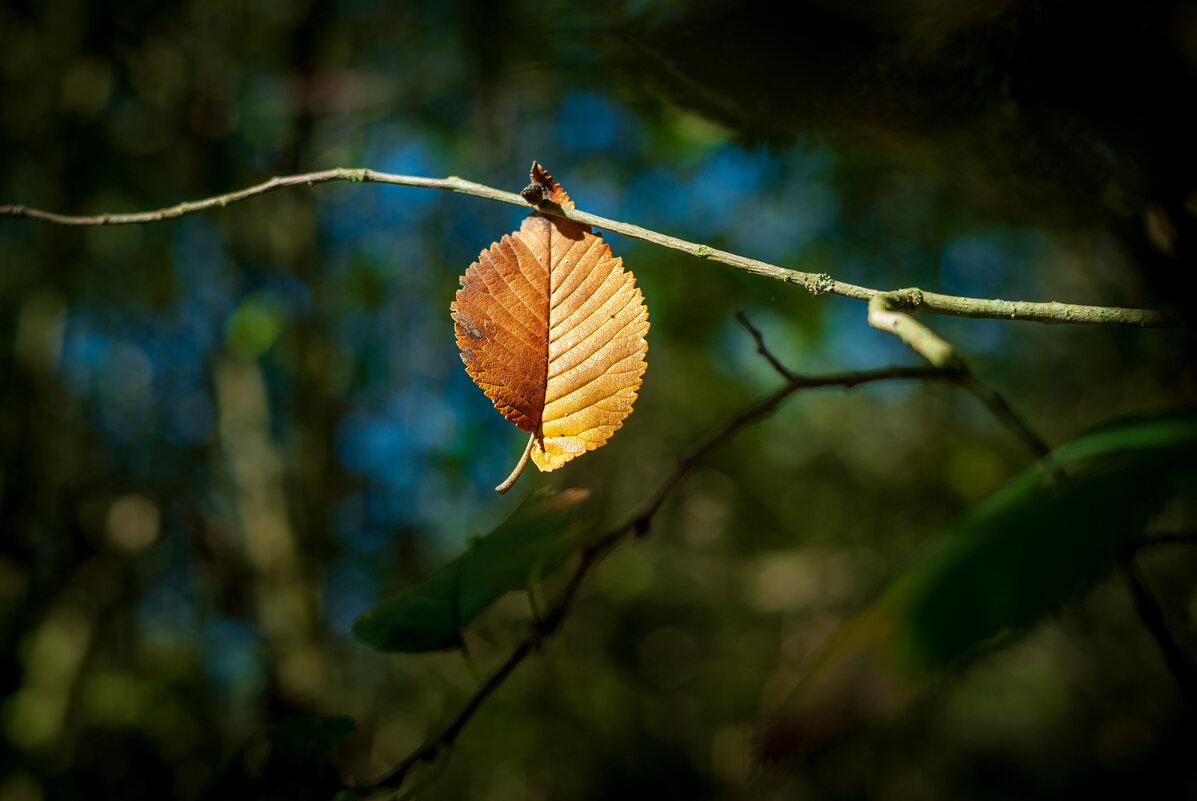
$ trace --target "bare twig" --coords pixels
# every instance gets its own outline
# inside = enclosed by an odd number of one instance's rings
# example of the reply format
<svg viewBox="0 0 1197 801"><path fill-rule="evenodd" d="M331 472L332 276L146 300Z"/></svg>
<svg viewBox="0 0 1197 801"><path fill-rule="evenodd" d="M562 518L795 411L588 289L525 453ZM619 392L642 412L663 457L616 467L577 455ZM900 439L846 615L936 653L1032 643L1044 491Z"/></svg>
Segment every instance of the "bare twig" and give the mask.
<svg viewBox="0 0 1197 801"><path fill-rule="evenodd" d="M738 311L736 317L742 326L746 328L755 341L757 352L765 358L779 375L786 381L792 381L795 377L766 347L761 333L748 319L742 311Z"/></svg>
<svg viewBox="0 0 1197 801"><path fill-rule="evenodd" d="M869 302L868 321L871 326L894 334L934 366L953 372L957 383L972 394L1005 426L1018 437L1036 459L1050 459L1050 449L1044 440L1015 412L1001 395L976 378L954 346L907 312L921 302L922 291L915 289L906 289L895 292L875 295Z"/></svg>
<svg viewBox="0 0 1197 801"><path fill-rule="evenodd" d="M851 388L862 384L885 380L920 379L955 379L955 371L932 367L898 367L811 377L798 376L785 369L767 350L759 333L741 316L741 321L752 331L762 353L787 379L786 385L756 402L709 437L678 463L652 497L636 515L594 540L582 552L580 561L563 589L496 671L478 688L451 722L401 762L387 775L368 785L352 789L359 797L400 787L412 769L437 758L444 749L452 746L461 732L487 698L499 688L519 665L557 631L568 614L585 579L602 559L630 535L643 536L648 532L654 518L664 502L685 478L696 464L747 426L768 416L789 396L801 390L828 387Z"/></svg>
<svg viewBox="0 0 1197 801"><path fill-rule="evenodd" d="M1048 445L1009 405L1001 395L978 380L953 346L904 311L907 304L917 304L917 290L904 290L899 292L874 296L869 303L868 322L874 327L894 333L933 365L955 371L954 380L980 400L994 416L1016 435L1056 479L1067 478L1053 463ZM1195 713L1197 713L1197 666L1180 649L1161 608L1148 589L1134 560L1133 553L1123 559L1123 571L1131 589L1138 615L1151 636L1155 639L1175 680ZM1193 532L1171 532L1157 535L1140 543L1138 548L1177 542L1194 542ZM759 347L763 347L759 333L750 327Z"/></svg>
<svg viewBox="0 0 1197 801"><path fill-rule="evenodd" d="M153 223L228 205L279 189L340 181L367 182L450 191L530 208L733 267L760 276L802 286L813 294L833 294L864 301L888 292L839 281L826 274L810 273L783 267L573 209L565 209L547 201L533 207L519 195L452 176L440 179L390 174L367 169L337 168L323 171L279 177L234 192L151 211L118 214L64 215L18 205L0 206L0 215L72 226L96 226ZM911 289L903 291L905 312L925 312L964 317L1015 320L1051 323L1173 327L1191 324L1176 313L1158 310L962 297Z"/></svg>
<svg viewBox="0 0 1197 801"><path fill-rule="evenodd" d="M1130 587L1138 615L1158 645L1168 668L1193 713L1197 715L1197 665L1179 647L1159 604L1148 588L1141 572L1133 557L1126 559L1123 564L1123 571Z"/></svg>
<svg viewBox="0 0 1197 801"><path fill-rule="evenodd" d="M918 290L903 290L898 292L875 296L869 301L868 321L873 327L893 333L933 365L955 371L955 381L979 399L997 419L1017 436L1052 475L1058 479L1065 478L1063 472L1053 465L1047 444L1010 406L1002 396L976 378L953 346L903 310L918 303ZM1137 613L1150 634L1157 641L1169 668L1193 710L1197 713L1197 668L1178 647L1161 608L1146 586L1132 556L1123 559L1124 572L1132 591ZM1148 541L1142 545L1188 540L1164 535ZM760 345L759 334L753 333Z"/></svg>
<svg viewBox="0 0 1197 801"><path fill-rule="evenodd" d="M990 412L996 418L1021 440L1030 453L1037 459L1050 461L1050 449L1045 440L1032 429L1010 406L1003 396L978 380L968 367L963 367L956 381L977 398ZM1045 463L1045 467L1051 472L1057 472L1054 466Z"/></svg>
<svg viewBox="0 0 1197 801"><path fill-rule="evenodd" d="M916 289L907 289L894 292L874 295L868 304L868 322L872 327L894 334L935 367L959 369L963 367L963 363L954 347L908 313L918 307L922 293Z"/></svg>

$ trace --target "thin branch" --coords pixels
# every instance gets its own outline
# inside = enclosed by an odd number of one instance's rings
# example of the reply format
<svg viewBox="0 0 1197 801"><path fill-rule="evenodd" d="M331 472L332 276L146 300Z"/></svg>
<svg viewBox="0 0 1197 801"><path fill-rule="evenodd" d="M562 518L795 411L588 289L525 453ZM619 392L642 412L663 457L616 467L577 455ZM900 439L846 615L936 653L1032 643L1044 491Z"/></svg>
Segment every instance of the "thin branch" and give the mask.
<svg viewBox="0 0 1197 801"><path fill-rule="evenodd" d="M934 366L954 373L956 382L972 394L1005 426L1018 437L1037 460L1050 459L1050 449L1046 443L1011 407L1004 397L977 379L954 346L907 312L920 303L921 290L908 289L895 292L875 295L868 303L868 322L871 326L894 334Z"/></svg>
<svg viewBox="0 0 1197 801"><path fill-rule="evenodd" d="M958 383L976 397L990 412L998 420L1019 439L1036 459L1050 461L1051 450L1044 439L1031 428L1011 407L1002 395L978 380L972 372L965 366L961 371L957 379ZM1049 464L1044 465L1052 473L1057 472L1055 467Z"/></svg>
<svg viewBox="0 0 1197 801"><path fill-rule="evenodd" d="M976 378L953 345L940 337L905 311L909 304L917 304L917 299L910 296L915 290L904 291L875 296L869 301L868 321L871 326L893 333L933 365L955 371L955 381L981 401L991 413L1018 437L1055 478L1064 478L1064 473L1053 465L1047 444L1009 405L1003 397ZM1132 591L1138 616L1159 646L1169 669L1193 711L1197 713L1197 665L1187 658L1177 644L1161 608L1148 589L1133 557L1129 556L1123 560L1123 571ZM1178 536L1161 535L1145 543L1157 544L1192 540ZM762 344L758 333L754 332L758 345Z"/></svg>
<svg viewBox="0 0 1197 801"><path fill-rule="evenodd" d="M1138 615L1160 648L1167 666L1193 713L1197 715L1197 665L1180 648L1168 624L1161 606L1148 588L1141 572L1132 556L1123 563L1123 571L1130 587Z"/></svg>
<svg viewBox="0 0 1197 801"><path fill-rule="evenodd" d="M587 575L613 550L631 535L645 536L662 505L701 460L746 427L770 415L789 396L801 390L829 387L849 388L876 381L910 379L951 381L977 394L977 388L990 392L972 377L952 346L903 314L896 322L921 348L927 342L942 364L928 367L897 367L813 377L800 376L787 369L768 349L761 334L741 312L736 317L752 336L759 352L786 381L785 385L746 409L682 459L638 514L595 540L583 550L579 563L555 601L532 623L530 633L516 645L505 661L476 691L448 725L401 761L390 773L369 785L346 789L357 798L401 787L408 774L418 765L436 760L445 748L451 748L459 735L483 704L532 653L540 649L565 621ZM1178 648L1155 599L1146 588L1132 559L1124 563L1139 613L1163 651L1168 664L1188 700L1197 710L1197 671ZM1046 447L1010 409L996 392L990 395L1003 405L1008 418L999 416L1006 424L1018 424L1046 453ZM1182 537L1165 534L1153 541L1164 542ZM880 321L893 322L893 317L883 316ZM870 323L875 305L870 304Z"/></svg>
<svg viewBox="0 0 1197 801"><path fill-rule="evenodd" d="M746 328L755 341L757 353L764 357L779 375L786 381L792 381L795 377L766 347L761 333L748 319L742 311L738 311L736 317L739 323Z"/></svg>
<svg viewBox="0 0 1197 801"><path fill-rule="evenodd" d="M461 732L482 705L530 654L538 650L565 620L585 579L604 557L631 535L642 536L647 534L655 516L665 501L697 463L744 428L770 414L789 396L801 390L829 387L851 388L862 384L885 380L920 379L954 379L955 372L934 367L893 367L884 369L811 377L803 377L789 372L786 385L752 405L705 440L678 464L639 513L595 540L582 552L580 561L561 592L501 665L475 692L451 722L396 766L390 773L371 784L351 790L359 797L401 786L408 773L417 766L436 759L444 749L452 746ZM764 344L757 333L758 346L764 351ZM777 362L769 355L770 363Z"/></svg>
<svg viewBox="0 0 1197 801"><path fill-rule="evenodd" d="M548 202L532 207L520 195L452 176L440 179L390 174L367 169L337 168L310 173L277 177L260 184L226 194L146 212L82 216L58 214L18 205L0 206L0 215L72 226L95 226L152 223L228 205L279 189L340 181L375 183L449 191L530 208L733 267L760 276L802 286L813 294L832 294L865 301L890 292L839 281L824 273L811 273L783 267L573 209L565 209ZM1074 324L1123 325L1147 327L1174 327L1192 324L1177 313L1158 310L962 297L912 289L904 291L906 312L924 312L963 317Z"/></svg>
<svg viewBox="0 0 1197 801"><path fill-rule="evenodd" d="M963 368L963 362L953 345L940 337L929 328L907 313L917 308L920 291L907 289L894 292L874 295L868 303L868 322L870 326L894 334L935 367L958 369Z"/></svg>

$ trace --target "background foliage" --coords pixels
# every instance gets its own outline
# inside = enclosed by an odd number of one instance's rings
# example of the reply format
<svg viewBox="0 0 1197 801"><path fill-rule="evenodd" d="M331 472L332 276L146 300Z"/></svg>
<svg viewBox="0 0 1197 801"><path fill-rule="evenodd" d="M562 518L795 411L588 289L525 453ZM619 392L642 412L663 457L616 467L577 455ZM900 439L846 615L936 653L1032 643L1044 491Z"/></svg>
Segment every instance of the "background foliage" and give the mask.
<svg viewBox="0 0 1197 801"><path fill-rule="evenodd" d="M416 189L338 184L262 197L225 210L143 227L72 229L4 219L0 231L0 799L99 797L327 797L340 777L374 777L395 764L459 707L476 683L457 654L386 656L352 640L349 626L362 611L439 568L541 486L591 488L601 526L629 515L696 441L779 381L733 318L743 308L789 368L810 373L919 362L896 339L867 327L863 304L806 292L610 235L644 292L651 314L649 368L635 413L606 447L552 475L527 473L509 497L492 493L524 444L461 370L447 310L461 272L524 213L514 207ZM537 157L583 209L763 259L885 289L913 285L966 295L1146 306L1183 305L1193 280L1195 160L1182 112L1195 92L1197 21L1191 6L1002 2L974 15L937 2L806 3L800 30L767 23L761 9L715 4L696 9L632 2L598 16L565 4L310 2L86 3L44 0L0 6L0 201L76 213L146 209L227 191L278 174L337 166L466 178L517 191ZM470 724L429 798L753 797L1050 798L1109 790L1197 793L1194 722L1122 583L1112 579L953 673L938 691L796 767L754 778L750 744L800 680L805 656L939 540L949 523L1028 464L1024 450L970 396L933 382L803 394L711 456L665 505L650 538L622 548L601 567L548 652L526 664ZM1114 415L1180 406L1197 399L1190 334L928 318L1055 445ZM1197 612L1192 549L1145 552L1143 568L1190 655ZM483 670L495 666L527 626L527 604L513 595L486 612L465 638ZM1192 498L1164 505L1156 528L1192 527ZM306 773L329 747L333 766Z"/></svg>

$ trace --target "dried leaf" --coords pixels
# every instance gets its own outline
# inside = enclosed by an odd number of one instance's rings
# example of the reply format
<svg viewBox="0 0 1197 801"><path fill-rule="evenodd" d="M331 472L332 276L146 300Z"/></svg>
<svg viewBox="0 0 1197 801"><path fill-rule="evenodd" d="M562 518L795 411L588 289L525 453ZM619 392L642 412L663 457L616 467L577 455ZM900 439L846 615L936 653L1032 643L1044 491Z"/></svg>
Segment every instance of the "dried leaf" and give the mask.
<svg viewBox="0 0 1197 801"><path fill-rule="evenodd" d="M451 309L461 356L469 375L506 418L531 435L526 451L510 477L496 489L504 493L518 477L528 457L545 473L586 452L602 446L632 410L646 365L648 314L633 274L624 270L620 259L612 256L609 246L590 227L561 218L535 213L524 220L520 228L482 252L465 273ZM525 197L573 208L567 193L534 161Z"/></svg>

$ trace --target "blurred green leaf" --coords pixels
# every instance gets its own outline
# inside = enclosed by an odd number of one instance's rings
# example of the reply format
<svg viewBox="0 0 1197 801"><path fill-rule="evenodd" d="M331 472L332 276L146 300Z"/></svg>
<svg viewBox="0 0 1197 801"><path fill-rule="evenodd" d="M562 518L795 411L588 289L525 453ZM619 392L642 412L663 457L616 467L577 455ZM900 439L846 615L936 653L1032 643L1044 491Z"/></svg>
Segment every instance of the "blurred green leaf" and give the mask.
<svg viewBox="0 0 1197 801"><path fill-rule="evenodd" d="M573 519L579 505L590 495L589 490L576 488L553 492L543 488L529 495L508 519L486 536L475 539L464 553L421 583L411 587L360 616L353 625L353 634L358 640L383 650L413 653L456 648L461 642L461 633L479 615L505 593L531 586L557 568L580 544L587 525Z"/></svg>
<svg viewBox="0 0 1197 801"><path fill-rule="evenodd" d="M284 328L284 311L277 299L264 292L256 292L247 296L228 318L225 332L226 344L233 353L245 359L254 359L266 353L275 343Z"/></svg>
<svg viewBox="0 0 1197 801"><path fill-rule="evenodd" d="M802 752L870 717L901 706L922 681L975 654L979 646L1027 628L1109 574L1126 548L1141 537L1146 521L1181 482L1194 479L1191 454L1197 449L1197 413L1190 411L1113 422L1099 427L1058 449L1050 461L1060 472L1051 477L1043 465L1033 466L1003 486L955 524L943 539L896 580L878 601L843 625L814 656L805 675L765 743L765 758L778 758Z"/></svg>
<svg viewBox="0 0 1197 801"><path fill-rule="evenodd" d="M1123 451L1135 451L1144 450L1168 453L1175 451L1180 455L1197 440L1197 411L1187 410L1172 413L1119 419L1096 427L1084 435L1060 448L1056 455L1057 462L1064 465L1092 457L1100 457Z"/></svg>

